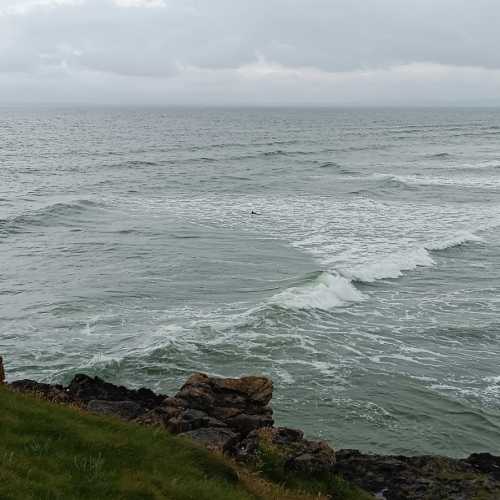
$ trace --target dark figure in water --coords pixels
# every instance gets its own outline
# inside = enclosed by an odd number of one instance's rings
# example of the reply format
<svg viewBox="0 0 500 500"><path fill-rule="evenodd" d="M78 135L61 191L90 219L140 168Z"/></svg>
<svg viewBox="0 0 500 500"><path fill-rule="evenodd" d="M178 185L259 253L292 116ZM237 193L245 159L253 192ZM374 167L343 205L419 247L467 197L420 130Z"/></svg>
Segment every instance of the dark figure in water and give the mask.
<svg viewBox="0 0 500 500"><path fill-rule="evenodd" d="M251 211L251 215L261 215L253 210Z"/></svg>

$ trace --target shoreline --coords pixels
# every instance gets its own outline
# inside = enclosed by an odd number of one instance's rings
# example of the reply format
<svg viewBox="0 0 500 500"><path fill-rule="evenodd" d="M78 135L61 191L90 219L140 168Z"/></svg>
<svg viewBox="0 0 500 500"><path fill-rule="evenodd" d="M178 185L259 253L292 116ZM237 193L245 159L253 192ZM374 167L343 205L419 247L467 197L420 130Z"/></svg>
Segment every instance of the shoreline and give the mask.
<svg viewBox="0 0 500 500"><path fill-rule="evenodd" d="M256 376L236 378L220 378L198 373L192 375L174 396L159 394L145 388L135 390L109 383L99 378L80 374L75 376L68 386L41 383L31 380L5 381L5 371L0 357L0 384L15 392L30 394L53 403L76 407L84 412L115 417L125 421L156 428L191 439L213 452L225 455L243 466L253 468L263 448L272 449L281 462L286 473L319 476L326 474L335 474L378 498L389 500L406 499L443 499L458 500L500 498L500 457L485 453L475 453L466 458L460 459L434 455L411 456L368 454L349 449L335 450L326 441L312 441L305 438L303 431L276 426L270 404L273 392L273 383L269 378Z"/></svg>

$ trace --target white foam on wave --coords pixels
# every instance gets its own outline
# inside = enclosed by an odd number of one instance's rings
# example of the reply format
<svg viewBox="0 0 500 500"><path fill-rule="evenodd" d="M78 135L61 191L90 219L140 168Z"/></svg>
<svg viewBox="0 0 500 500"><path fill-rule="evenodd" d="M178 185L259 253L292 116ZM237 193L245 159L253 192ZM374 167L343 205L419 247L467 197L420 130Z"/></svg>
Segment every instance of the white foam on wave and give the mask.
<svg viewBox="0 0 500 500"><path fill-rule="evenodd" d="M440 251L462 245L469 242L481 242L484 240L475 234L467 231L461 231L455 235L441 239L436 239L424 244L420 247L415 247L405 251L401 251L389 254L366 263L360 264L347 269L341 269L342 275L352 280L370 283L382 279L393 279L401 277L404 272L414 270L420 267L429 267L434 266L435 262L430 252L435 251Z"/></svg>
<svg viewBox="0 0 500 500"><path fill-rule="evenodd" d="M375 261L356 266L342 271L344 275L353 280L371 283L380 279L397 278L402 276L404 271L414 270L418 267L428 267L433 266L435 262L425 248L416 248L410 251L394 253L381 258Z"/></svg>
<svg viewBox="0 0 500 500"><path fill-rule="evenodd" d="M462 231L456 235L449 238L445 238L442 240L435 240L425 245L426 250L437 251L444 250L458 246L462 245L469 242L481 242L484 240L475 234L467 231Z"/></svg>
<svg viewBox="0 0 500 500"><path fill-rule="evenodd" d="M319 309L328 310L337 307L345 306L349 303L363 301L365 297L347 278L330 274L326 272L321 272L313 281L297 287L293 287L283 291L271 298L270 303L282 307L294 309Z"/></svg>

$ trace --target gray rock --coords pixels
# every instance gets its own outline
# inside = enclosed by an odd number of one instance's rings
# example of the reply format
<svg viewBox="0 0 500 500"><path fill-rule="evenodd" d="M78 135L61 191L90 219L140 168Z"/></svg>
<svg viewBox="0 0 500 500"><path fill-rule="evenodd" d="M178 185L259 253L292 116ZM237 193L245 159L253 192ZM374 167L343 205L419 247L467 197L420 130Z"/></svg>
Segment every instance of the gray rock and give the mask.
<svg viewBox="0 0 500 500"><path fill-rule="evenodd" d="M207 428L202 428L179 434L189 438L201 444L212 451L222 452L226 452L236 444L239 438L238 434L235 433L229 429L220 427L214 428L211 427Z"/></svg>
<svg viewBox="0 0 500 500"><path fill-rule="evenodd" d="M221 421L211 417L206 413L200 410L192 409L184 409L176 416L170 419L167 426L168 430L173 433L182 433L198 429L204 427L226 427L226 425Z"/></svg>
<svg viewBox="0 0 500 500"><path fill-rule="evenodd" d="M112 415L125 420L133 420L145 412L138 403L131 401L116 401L94 400L90 400L86 406L87 410L93 413L107 415Z"/></svg>
<svg viewBox="0 0 500 500"><path fill-rule="evenodd" d="M340 450L337 454L336 472L360 487L375 494L381 492L386 500L401 500L405 499L420 500L436 499L459 500L472 500L478 498L486 500L496 500L500 498L500 478L497 474L500 470L500 458L487 454L475 454L466 459L458 459L436 456L417 456L413 457L373 455L363 454L356 450Z"/></svg>
<svg viewBox="0 0 500 500"><path fill-rule="evenodd" d="M242 413L234 417L225 420L226 424L230 427L236 431L241 433L245 435L254 430L265 427L271 427L274 422L273 418L269 415L254 415Z"/></svg>

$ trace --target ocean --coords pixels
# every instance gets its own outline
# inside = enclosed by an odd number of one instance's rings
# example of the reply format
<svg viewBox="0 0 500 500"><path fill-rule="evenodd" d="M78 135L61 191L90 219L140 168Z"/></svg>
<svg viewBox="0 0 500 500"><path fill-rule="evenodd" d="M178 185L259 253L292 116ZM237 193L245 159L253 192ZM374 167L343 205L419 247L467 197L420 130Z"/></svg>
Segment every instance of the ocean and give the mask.
<svg viewBox="0 0 500 500"><path fill-rule="evenodd" d="M305 429L307 436L326 439L336 446L383 453L464 455L481 450L500 454L500 109L491 109L119 108L118 107L0 107L0 348L9 378L67 382L80 371L133 387L145 386L171 395L195 370L223 376L264 373L275 381L273 405L278 424Z"/></svg>

